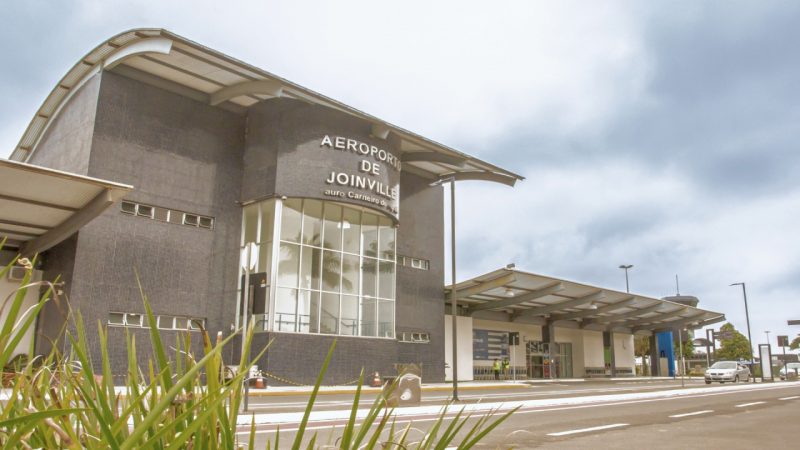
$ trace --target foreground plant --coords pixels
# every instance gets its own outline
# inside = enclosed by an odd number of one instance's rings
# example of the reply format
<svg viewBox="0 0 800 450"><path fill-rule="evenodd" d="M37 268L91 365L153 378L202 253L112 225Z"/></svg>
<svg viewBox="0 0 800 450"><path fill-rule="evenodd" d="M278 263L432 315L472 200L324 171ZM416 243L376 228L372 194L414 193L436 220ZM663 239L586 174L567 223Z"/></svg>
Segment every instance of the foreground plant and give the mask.
<svg viewBox="0 0 800 450"><path fill-rule="evenodd" d="M253 364L268 348L263 349L252 359L247 350L241 356L237 373L228 382L223 379L222 349L234 337L218 335L214 344L205 329L199 329L204 354L198 359L191 353L192 336L188 331L177 338L172 352L167 353L146 295L141 294L149 325L149 339L153 357L144 370L137 364L137 343L134 336L126 332L128 365L124 386L114 386L108 351L106 328L98 324L101 359L95 372L81 316L77 313L70 318L76 332L63 331L70 350L64 355L55 347L49 355L34 358L32 353L10 365L19 343L44 305L52 301L64 303L51 282L30 282L35 262L24 262L28 270L18 289L2 302L0 310L8 314L0 329L0 365L9 376L4 378L9 384L0 402L0 444L4 448L172 449L179 448L226 450L255 447L256 426L251 421L249 433L240 441L237 431L244 378ZM458 448L470 448L510 415L512 411L496 418L493 413L477 418L471 426L466 426L471 417L460 412L448 421L446 407L423 438L411 445L407 442L411 424L399 431L383 394L377 397L363 419L357 419L363 372L353 402L350 417L342 432L327 448L440 449L450 446L461 435ZM306 429L317 395L335 348L335 341L324 362L291 448L317 448L317 433L309 434ZM23 311L22 306L27 290L47 286L46 292L34 306ZM279 433L273 441L267 441L264 448L281 448ZM16 259L0 269L1 278L17 263ZM250 327L244 334L248 350L254 330Z"/></svg>

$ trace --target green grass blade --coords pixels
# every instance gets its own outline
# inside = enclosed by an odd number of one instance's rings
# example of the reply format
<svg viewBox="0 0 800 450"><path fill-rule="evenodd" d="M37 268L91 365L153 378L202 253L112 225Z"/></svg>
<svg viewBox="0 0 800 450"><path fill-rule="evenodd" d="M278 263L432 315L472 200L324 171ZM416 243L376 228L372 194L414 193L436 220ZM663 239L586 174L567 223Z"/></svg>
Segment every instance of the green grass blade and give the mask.
<svg viewBox="0 0 800 450"><path fill-rule="evenodd" d="M37 427L44 419L80 413L85 409L77 408L69 408L67 409L56 409L29 413L9 419L0 421L0 429L9 430L14 426L19 426L10 437L3 440L3 448L21 448L20 439L31 430Z"/></svg>
<svg viewBox="0 0 800 450"><path fill-rule="evenodd" d="M359 405L362 386L364 373L364 369L362 367L360 374L357 387L352 406L350 415L342 436L340 447L343 449L349 449L356 421L358 407Z"/></svg>
<svg viewBox="0 0 800 450"><path fill-rule="evenodd" d="M463 442L459 445L459 449L469 449L476 445L479 441L495 428L498 426L520 408L518 406L502 416L490 424L485 428L479 432L477 432L473 438L469 441L465 443Z"/></svg>
<svg viewBox="0 0 800 450"><path fill-rule="evenodd" d="M192 382L194 378L207 363L216 354L221 352L222 346L230 341L233 336L230 336L219 345L214 348L211 353L206 355L193 367L186 372L182 377L177 380L167 392L163 393L142 422L143 426L134 430L120 447L123 450L135 448L139 440L149 427L158 422L159 419L171 405L172 401L179 392L183 389L185 385Z"/></svg>
<svg viewBox="0 0 800 450"><path fill-rule="evenodd" d="M464 411L463 407L450 421L449 425L443 432L442 436L436 444L435 450L444 450L467 421L468 417L463 420L461 420Z"/></svg>
<svg viewBox="0 0 800 450"><path fill-rule="evenodd" d="M334 340L331 345L328 353L321 368L313 390L310 397L302 419L299 425L292 448L295 450L299 450L303 437L304 432L320 387L332 357L336 344L336 340Z"/></svg>
<svg viewBox="0 0 800 450"><path fill-rule="evenodd" d="M166 355L159 331L156 324L155 318L146 295L143 289L138 272L134 269L137 283L144 305L148 322L148 327L154 355L155 354L160 373L162 373L161 379L163 388L168 391L172 386L172 374L171 370L163 370L170 368Z"/></svg>
<svg viewBox="0 0 800 450"><path fill-rule="evenodd" d="M252 416L250 432L249 436L248 449L253 449L255 448L255 444L256 428L254 414Z"/></svg>
<svg viewBox="0 0 800 450"><path fill-rule="evenodd" d="M366 447L367 448L371 449L375 448L378 440L390 418L392 414L384 414L377 426L374 430L370 439Z"/></svg>

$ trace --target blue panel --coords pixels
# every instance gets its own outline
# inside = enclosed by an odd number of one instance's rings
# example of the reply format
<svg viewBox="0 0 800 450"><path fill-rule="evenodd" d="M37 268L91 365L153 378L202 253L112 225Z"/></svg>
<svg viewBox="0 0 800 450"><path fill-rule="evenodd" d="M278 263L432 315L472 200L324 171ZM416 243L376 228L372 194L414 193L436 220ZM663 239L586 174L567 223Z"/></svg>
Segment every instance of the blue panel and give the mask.
<svg viewBox="0 0 800 450"><path fill-rule="evenodd" d="M675 360L673 340L673 333L669 331L657 333L657 346L659 354L659 357L666 357L668 361L668 376L675 376Z"/></svg>

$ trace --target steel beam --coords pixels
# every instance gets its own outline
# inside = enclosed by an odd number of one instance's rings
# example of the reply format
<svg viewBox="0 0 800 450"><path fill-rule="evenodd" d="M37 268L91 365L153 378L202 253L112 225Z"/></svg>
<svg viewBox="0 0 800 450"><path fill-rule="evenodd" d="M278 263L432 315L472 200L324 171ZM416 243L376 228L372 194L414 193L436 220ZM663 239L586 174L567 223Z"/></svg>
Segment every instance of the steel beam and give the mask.
<svg viewBox="0 0 800 450"><path fill-rule="evenodd" d="M552 283L540 289L521 295L494 301L488 301L484 303L470 306L467 310L467 314L470 315L478 311L500 308L516 305L539 298L558 292L564 289L562 283L558 282L556 283Z"/></svg>
<svg viewBox="0 0 800 450"><path fill-rule="evenodd" d="M649 323L662 321L664 319L676 316L686 311L690 307L682 307L673 311L662 313L657 316L647 318L643 318L633 321L628 322L620 325L630 327L635 327L639 325Z"/></svg>
<svg viewBox="0 0 800 450"><path fill-rule="evenodd" d="M554 304L533 308L518 312L514 315L514 319L527 316L536 316L548 314L561 309L572 308L595 301L603 295L601 291L581 297ZM554 317L552 321L560 320Z"/></svg>
<svg viewBox="0 0 800 450"><path fill-rule="evenodd" d="M62 241L79 230L84 225L99 215L116 201L110 189L105 189L79 211L60 224L38 237L26 243L21 249L21 254L25 256L30 256L36 253L46 250Z"/></svg>
<svg viewBox="0 0 800 450"><path fill-rule="evenodd" d="M632 333L644 330L650 330L655 332L675 330L685 326L686 325L695 322L706 323L702 319L706 312L702 311L701 312L690 317L668 322L660 322L645 326L630 327ZM708 321L708 324L715 323L719 317ZM720 316L720 320L724 320L724 316Z"/></svg>
<svg viewBox="0 0 800 450"><path fill-rule="evenodd" d="M498 287L502 287L506 285L515 282L516 278L514 273L510 273L493 279L482 282L474 286L462 289L458 289L458 299L464 299L470 296L479 294Z"/></svg>
<svg viewBox="0 0 800 450"><path fill-rule="evenodd" d="M593 324L608 323L615 322L622 319L626 319L655 311L665 304L661 302L659 302L654 305L648 307L625 313L608 317L602 317L585 322L586 325Z"/></svg>
<svg viewBox="0 0 800 450"><path fill-rule="evenodd" d="M635 297L630 297L623 300L596 308L598 309L591 309L568 313L556 316L553 320L560 321L570 320L587 317L615 310L630 305L635 301Z"/></svg>

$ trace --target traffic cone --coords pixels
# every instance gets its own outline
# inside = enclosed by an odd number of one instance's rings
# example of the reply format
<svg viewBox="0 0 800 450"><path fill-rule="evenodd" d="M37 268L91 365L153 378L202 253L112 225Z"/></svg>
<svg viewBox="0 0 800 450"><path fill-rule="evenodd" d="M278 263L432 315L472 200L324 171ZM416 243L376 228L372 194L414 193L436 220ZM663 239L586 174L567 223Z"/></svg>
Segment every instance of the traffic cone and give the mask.
<svg viewBox="0 0 800 450"><path fill-rule="evenodd" d="M380 375L378 371L374 372L373 378L371 383L371 387L381 387L382 385Z"/></svg>

